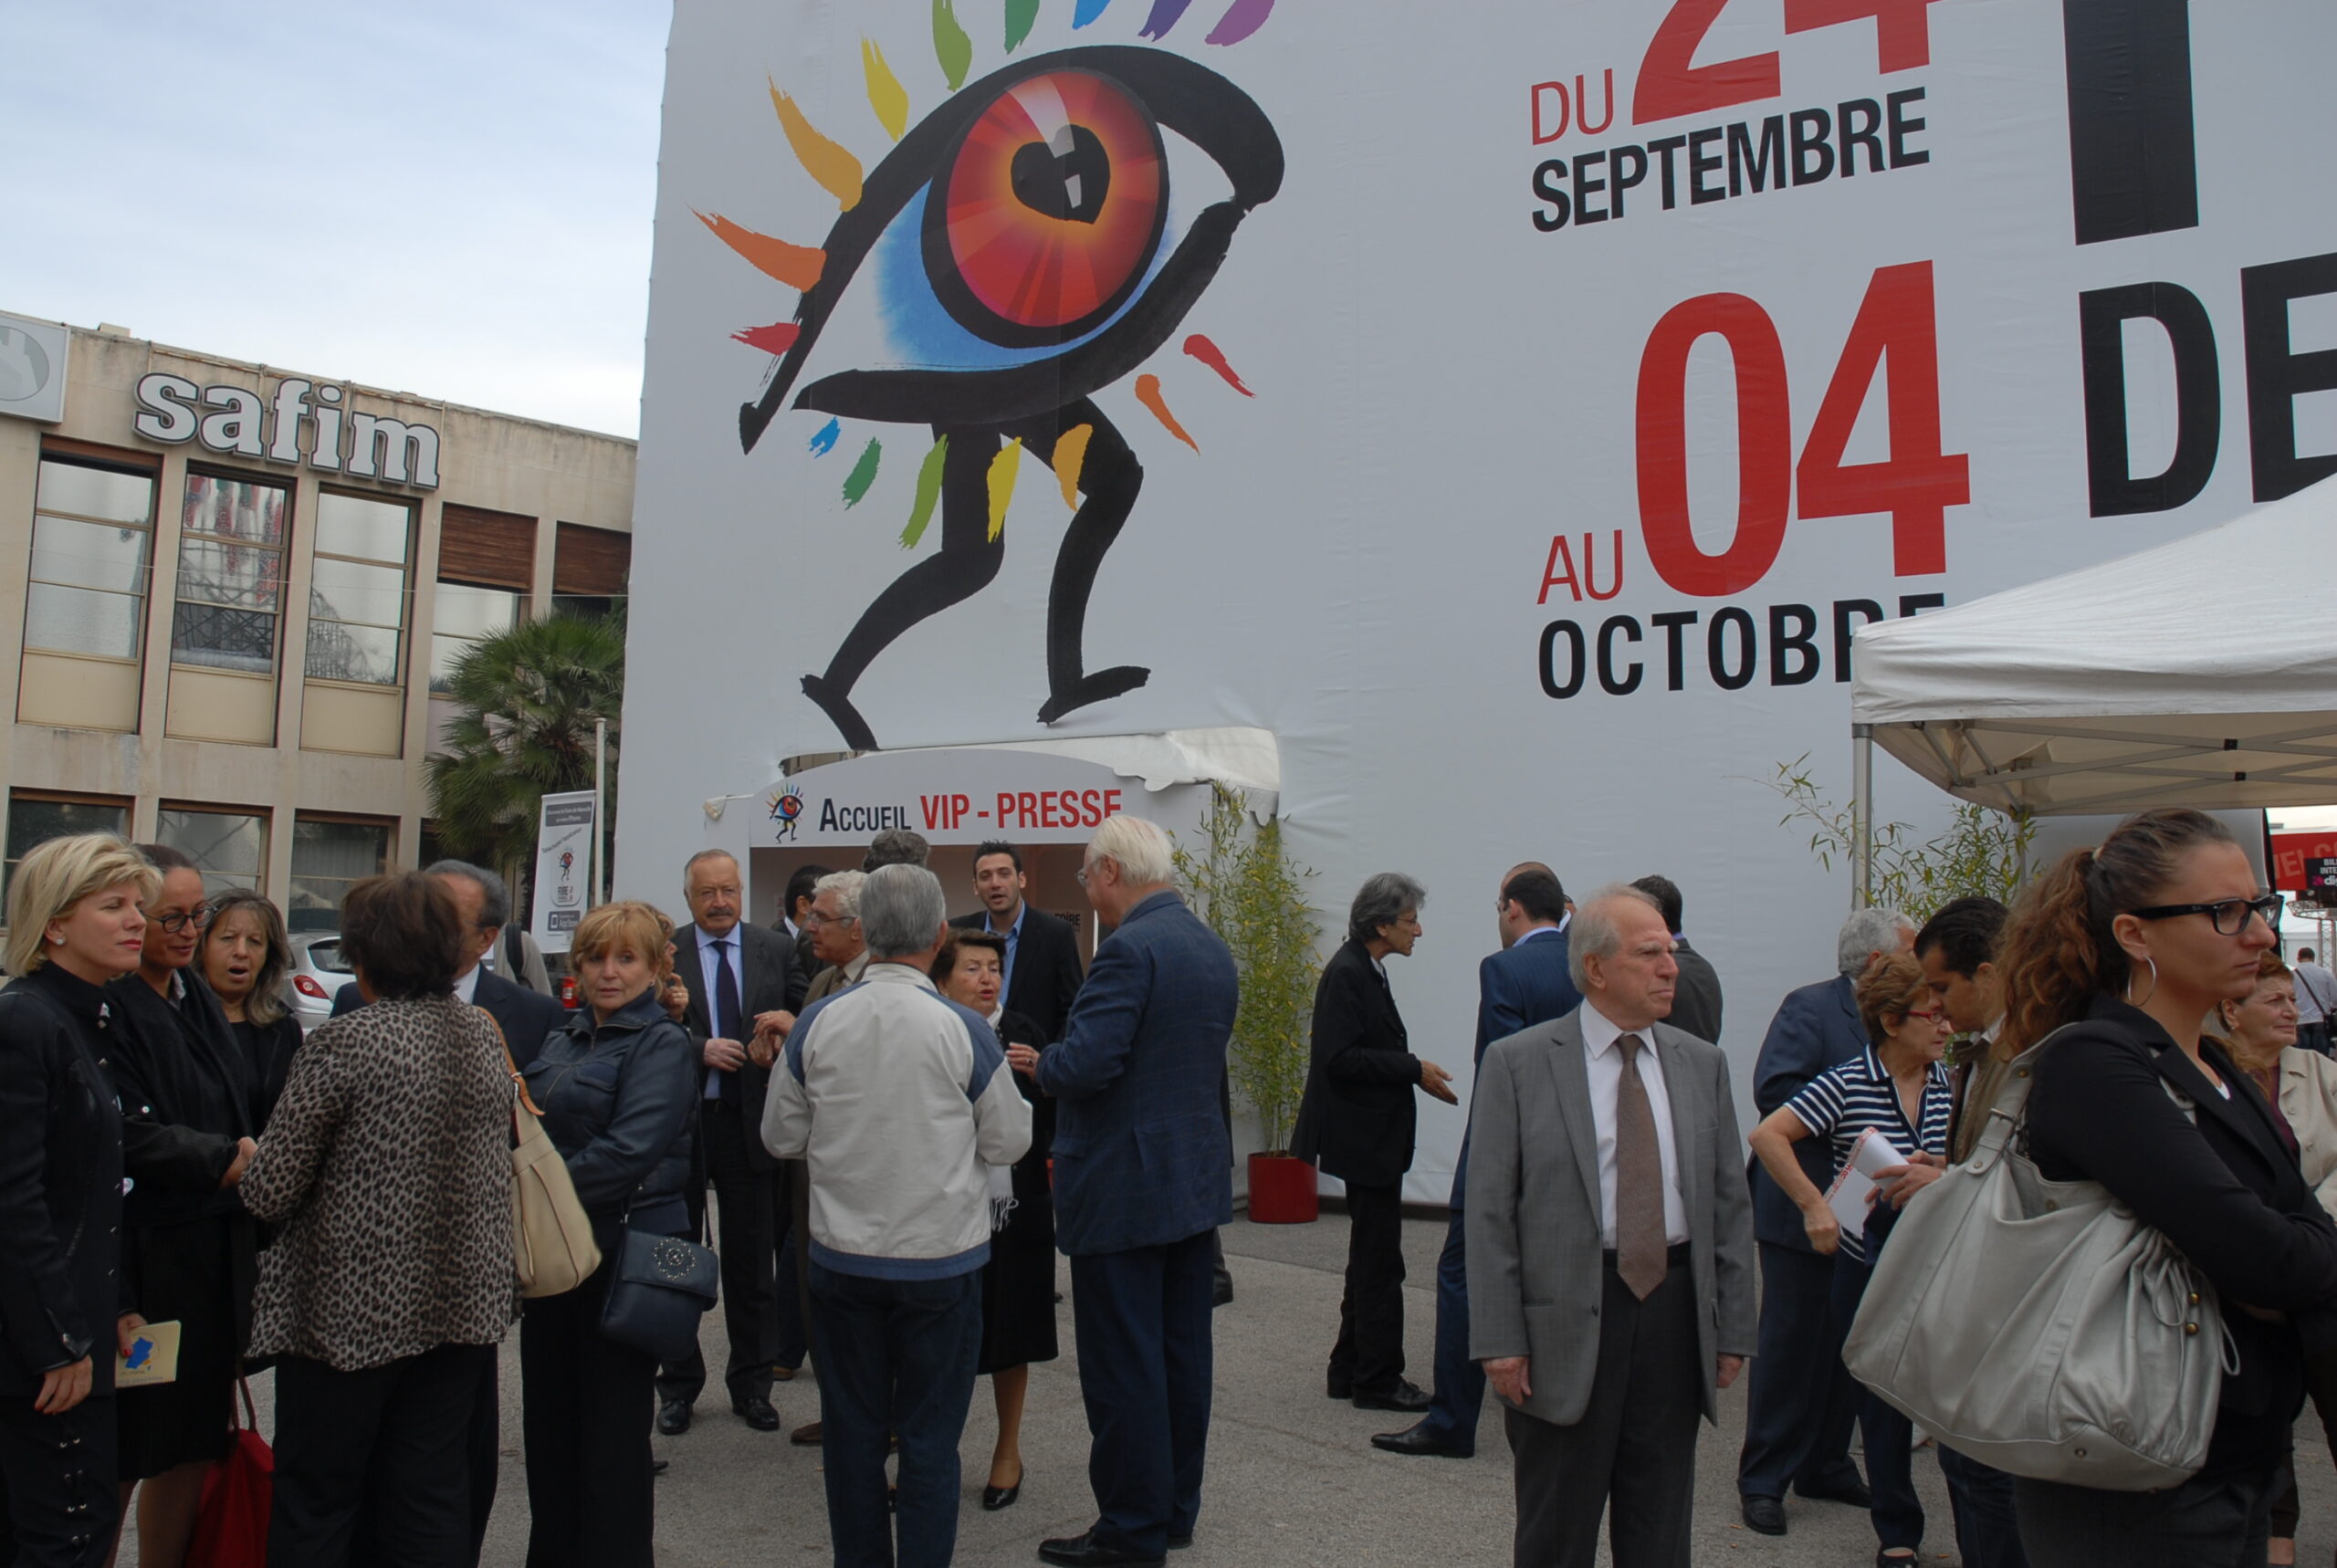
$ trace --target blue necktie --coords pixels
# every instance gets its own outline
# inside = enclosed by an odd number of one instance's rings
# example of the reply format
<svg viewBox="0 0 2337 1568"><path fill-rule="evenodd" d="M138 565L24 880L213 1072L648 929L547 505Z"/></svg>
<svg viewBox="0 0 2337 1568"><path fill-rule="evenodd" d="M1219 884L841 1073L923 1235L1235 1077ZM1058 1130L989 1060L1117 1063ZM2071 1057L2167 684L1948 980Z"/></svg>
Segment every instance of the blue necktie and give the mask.
<svg viewBox="0 0 2337 1568"><path fill-rule="evenodd" d="M737 1040L739 1037L741 1005L738 978L730 960L730 941L727 939L716 941L717 971L713 1010L716 1037ZM738 1106L741 1102L737 1071L719 1071L718 1097L728 1105Z"/></svg>

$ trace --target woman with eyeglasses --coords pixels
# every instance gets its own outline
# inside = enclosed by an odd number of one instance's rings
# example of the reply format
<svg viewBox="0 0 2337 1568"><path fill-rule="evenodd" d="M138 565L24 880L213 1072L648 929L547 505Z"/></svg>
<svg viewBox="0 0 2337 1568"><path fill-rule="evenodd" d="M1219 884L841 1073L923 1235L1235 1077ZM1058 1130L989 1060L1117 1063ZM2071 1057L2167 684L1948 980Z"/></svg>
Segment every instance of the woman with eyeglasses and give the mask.
<svg viewBox="0 0 2337 1568"><path fill-rule="evenodd" d="M1893 1188L1921 1179L1906 1174L1881 1187L1864 1226L1845 1231L1827 1197L1802 1170L1792 1145L1807 1138L1826 1138L1832 1169L1841 1171L1869 1131L1888 1141L1912 1170L1935 1169L1944 1163L1953 1103L1952 1086L1942 1059L1953 1030L1916 958L1896 953L1873 959L1857 984L1854 997L1871 1043L1865 1051L1825 1071L1752 1132L1749 1145L1774 1180L1802 1211L1806 1231L1818 1253L1835 1255L1832 1321L1847 1328L1858 1309L1897 1212ZM1922 1542L1925 1518L1911 1474L1912 1426L1906 1416L1871 1394L1863 1394L1859 1409L1880 1565L1913 1564Z"/></svg>
<svg viewBox="0 0 2337 1568"><path fill-rule="evenodd" d="M236 1190L256 1150L251 1096L242 1046L194 961L211 916L201 874L183 852L157 844L139 848L161 874L161 891L144 905L147 925L139 970L107 988L126 1026L110 1063L124 1118L123 1338L147 1322L178 1322L182 1338L175 1382L121 1391L117 1399L122 1506L125 1515L136 1491L139 1568L178 1568L184 1559L209 1466L226 1451L238 1360L248 1340L257 1276L257 1231Z"/></svg>
<svg viewBox="0 0 2337 1568"><path fill-rule="evenodd" d="M2009 922L1998 962L2008 1006L1997 1049L2009 1060L2044 1044L2031 1063L2026 1132L2029 1154L2048 1181L2093 1180L2168 1239L2214 1286L2238 1363L2221 1381L2219 1409L2205 1467L2185 1484L2148 1492L2114 1492L2024 1478L2014 1482L2019 1531L2030 1560L2057 1568L2237 1568L2265 1563L2275 1479L2304 1397L2306 1351L2321 1349L2337 1324L2337 1227L2318 1204L2270 1105L2232 1055L2203 1033L2203 1021L2224 1002L2241 1003L2257 989L2262 956L2278 946L2279 896L2262 893L2248 856L2223 824L2195 810L2156 810L2126 820L2097 849L2071 852L2035 881Z"/></svg>

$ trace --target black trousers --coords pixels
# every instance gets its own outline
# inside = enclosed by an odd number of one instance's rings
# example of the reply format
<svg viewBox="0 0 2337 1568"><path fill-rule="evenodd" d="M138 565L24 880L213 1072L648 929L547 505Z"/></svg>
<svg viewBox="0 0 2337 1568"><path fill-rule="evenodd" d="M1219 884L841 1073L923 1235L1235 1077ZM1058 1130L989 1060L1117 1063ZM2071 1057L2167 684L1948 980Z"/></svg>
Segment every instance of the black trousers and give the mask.
<svg viewBox="0 0 2337 1568"><path fill-rule="evenodd" d="M699 1138L707 1184L696 1188L692 1228L703 1235L705 1194L709 1186L715 1197L718 1234L714 1244L721 1265L721 1304L729 1343L726 1382L731 1400L769 1396L781 1344L776 1273L778 1224L774 1176L768 1168L757 1169L749 1157L748 1139L760 1137L760 1129L747 1127L740 1107L711 1099L703 1103ZM693 1404L704 1389L707 1375L702 1353L694 1348L685 1359L660 1368L655 1383L658 1399Z"/></svg>
<svg viewBox="0 0 2337 1568"><path fill-rule="evenodd" d="M1685 1245L1673 1248L1667 1278L1642 1301L1619 1280L1611 1252L1604 1264L1598 1348L1590 1398L1581 1421L1563 1427L1504 1406L1505 1427L1514 1458L1516 1512L1514 1560L1517 1568L1594 1568L1601 1512L1607 1513L1613 1568L1687 1568L1694 1484L1694 1457L1705 1382L1714 1371L1701 1359L1693 1280Z"/></svg>
<svg viewBox="0 0 2337 1568"><path fill-rule="evenodd" d="M1366 1186L1349 1183L1345 1193L1350 1218L1349 1246L1337 1338L1329 1357L1327 1382L1333 1388L1350 1387L1357 1394L1391 1393L1404 1374L1402 1285L1406 1275L1401 1248L1400 1186Z"/></svg>
<svg viewBox="0 0 2337 1568"><path fill-rule="evenodd" d="M1211 1232L1205 1231L1169 1244L1070 1258L1081 1391L1092 1437L1088 1474L1099 1513L1092 1531L1099 1543L1139 1556L1160 1558L1170 1535L1190 1533L1199 1514L1213 1386Z"/></svg>
<svg viewBox="0 0 2337 1568"><path fill-rule="evenodd" d="M105 1562L112 1546L119 1507L116 1481L118 1415L113 1397L90 1398L60 1416L41 1415L33 1408L33 1393L13 1393L0 1397L0 1563L14 1568L95 1568ZM100 1353L112 1354L110 1342Z"/></svg>
<svg viewBox="0 0 2337 1568"><path fill-rule="evenodd" d="M1843 1366L1839 1353L1849 1326L1837 1321L1831 1310L1833 1259L1764 1241L1757 1248L1762 1290L1756 1353L1748 1368L1746 1427L1739 1461L1738 1488L1743 1495L1782 1499L1789 1485L1804 1493L1836 1490L1860 1479L1847 1451L1862 1390Z"/></svg>
<svg viewBox="0 0 2337 1568"><path fill-rule="evenodd" d="M478 1370L479 1384L466 1444L470 1474L471 1548L467 1563L471 1568L478 1564L499 1483L500 1446L498 1360L490 1347ZM370 1496L360 1511L348 1561L351 1568L396 1568L378 1552L381 1537L372 1518L373 1500Z"/></svg>
<svg viewBox="0 0 2337 1568"><path fill-rule="evenodd" d="M653 1568L654 1507L651 1444L655 1357L606 1339L598 1330L608 1282L607 1263L577 1291L526 1302L520 1334L526 1472L531 1516L527 1568Z"/></svg>
<svg viewBox="0 0 2337 1568"><path fill-rule="evenodd" d="M496 1349L493 1345L442 1345L427 1352L362 1371L344 1372L307 1357L285 1356L277 1365L275 1468L268 1546L269 1568L341 1568L350 1562L361 1510L366 1516L373 1559L403 1568L466 1568L475 1559L470 1436L485 1369L491 1378Z"/></svg>
<svg viewBox="0 0 2337 1568"><path fill-rule="evenodd" d="M2196 1478L2177 1487L2152 1492L2114 1492L2015 1477L2014 1490L2020 1538L2029 1560L2042 1568L2260 1568L2266 1562L2275 1467L2268 1464L2255 1472Z"/></svg>

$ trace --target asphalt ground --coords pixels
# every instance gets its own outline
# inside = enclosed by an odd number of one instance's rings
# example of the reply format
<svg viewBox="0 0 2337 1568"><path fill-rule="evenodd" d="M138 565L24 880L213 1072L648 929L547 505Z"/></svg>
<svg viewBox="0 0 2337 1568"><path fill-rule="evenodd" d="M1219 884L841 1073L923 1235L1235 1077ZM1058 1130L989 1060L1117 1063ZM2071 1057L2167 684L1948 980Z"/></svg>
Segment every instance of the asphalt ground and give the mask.
<svg viewBox="0 0 2337 1568"><path fill-rule="evenodd" d="M1216 1314L1216 1388L1203 1505L1192 1550L1175 1554L1175 1568L1507 1564L1513 1520L1512 1471L1496 1404L1488 1398L1474 1459L1398 1458L1370 1448L1369 1435L1407 1425L1410 1417L1357 1410L1324 1396L1325 1362L1336 1331L1347 1223L1329 1212L1312 1226L1257 1226L1240 1219L1224 1232L1236 1299ZM671 1467L657 1484L657 1544L661 1568L740 1568L829 1563L820 1450L791 1447L785 1430L817 1416L818 1396L809 1372L773 1389L784 1429L758 1434L733 1415L716 1384L687 1434L652 1442ZM1085 1478L1087 1437L1073 1354L1069 1300L1058 1306L1063 1359L1033 1367L1022 1439L1027 1478L1017 1505L992 1514L978 1507L996 1427L987 1379L979 1384L961 1449L964 1480L958 1562L974 1568L1032 1565L1040 1539L1080 1532L1094 1518ZM1720 1427L1703 1427L1698 1441L1693 1559L1697 1563L1866 1565L1877 1545L1865 1513L1839 1505L1788 1499L1789 1535L1767 1539L1742 1528L1734 1480L1745 1404L1742 1383L1722 1396ZM503 1472L484 1561L491 1568L521 1568L528 1530L516 1337L502 1356ZM1430 1382L1435 1261L1446 1228L1440 1218L1406 1219L1406 1334L1411 1377ZM2311 1413L2297 1428L2304 1515L2298 1561L2328 1564L2337 1548L2337 1473ZM1957 1561L1944 1482L1928 1448L1914 1468L1928 1521L1924 1563ZM703 1349L713 1368L725 1361L720 1312L707 1319ZM270 1430L266 1375L254 1384Z"/></svg>

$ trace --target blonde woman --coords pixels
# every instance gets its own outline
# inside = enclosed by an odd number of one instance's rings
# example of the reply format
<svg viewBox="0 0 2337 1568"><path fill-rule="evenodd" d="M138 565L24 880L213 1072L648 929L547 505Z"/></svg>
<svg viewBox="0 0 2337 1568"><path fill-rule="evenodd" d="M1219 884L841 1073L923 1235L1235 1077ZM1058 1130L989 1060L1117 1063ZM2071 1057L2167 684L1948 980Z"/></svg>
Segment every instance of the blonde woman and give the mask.
<svg viewBox="0 0 2337 1568"><path fill-rule="evenodd" d="M121 1121L110 1075L114 1021L102 988L138 968L147 925L141 905L155 893L159 878L130 845L107 834L50 840L24 857L9 890L7 966L17 977L0 992L0 1560L38 1568L94 1568L110 1554L118 1512L113 1370L117 1345L122 1160Z"/></svg>

